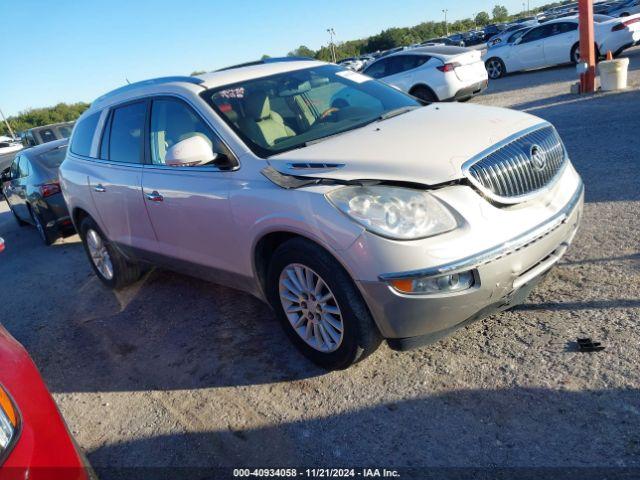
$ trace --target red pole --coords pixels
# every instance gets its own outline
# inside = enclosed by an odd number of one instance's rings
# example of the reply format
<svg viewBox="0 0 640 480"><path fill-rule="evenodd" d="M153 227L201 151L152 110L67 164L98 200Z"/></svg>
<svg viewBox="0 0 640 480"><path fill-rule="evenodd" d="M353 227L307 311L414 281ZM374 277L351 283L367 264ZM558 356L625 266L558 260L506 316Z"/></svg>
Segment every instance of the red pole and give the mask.
<svg viewBox="0 0 640 480"><path fill-rule="evenodd" d="M586 62L588 66L586 73L581 76L581 91L584 93L591 93L595 92L596 61L593 11L593 0L579 0L580 48L581 61Z"/></svg>

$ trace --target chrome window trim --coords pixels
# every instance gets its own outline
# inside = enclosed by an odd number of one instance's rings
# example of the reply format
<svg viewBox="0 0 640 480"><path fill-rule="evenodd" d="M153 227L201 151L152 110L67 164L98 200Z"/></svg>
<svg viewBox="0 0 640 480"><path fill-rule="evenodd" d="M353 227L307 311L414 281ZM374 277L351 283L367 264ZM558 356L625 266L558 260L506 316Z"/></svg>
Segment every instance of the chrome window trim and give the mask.
<svg viewBox="0 0 640 480"><path fill-rule="evenodd" d="M83 156L74 153L68 150L68 155L76 159L108 165L116 165L148 167L156 169L167 169L173 171L224 172L234 172L240 170L241 164L239 157L236 152L232 149L227 141L212 124L209 120L194 103L184 96L172 92L168 93L157 93L140 95L115 103L102 107L101 117L98 122L92 143L91 151L96 155L96 158ZM100 142L104 133L104 129L111 110L118 108L120 106L138 101L152 101L155 99L160 99L163 97L172 97L184 102L196 112L201 119L212 131L232 154L236 163L235 167L231 169L223 169L211 166L201 167L171 167L164 165L158 165L147 163L136 163L118 162L100 158Z"/></svg>
<svg viewBox="0 0 640 480"><path fill-rule="evenodd" d="M379 275L380 280L387 282L392 280L439 276L445 274L451 274L476 268L513 253L518 250L547 235L567 221L579 203L584 193L584 185L581 180L579 186L569 202L558 212L545 222L512 239L501 244L465 258L453 262L430 268L404 272L391 273Z"/></svg>
<svg viewBox="0 0 640 480"><path fill-rule="evenodd" d="M462 173L479 192L484 196L493 202L505 205L511 205L524 202L532 199L552 189L562 175L569 162L569 158L564 147L565 153L563 164L555 175L544 187L524 195L509 197L505 197L497 195L488 189L474 178L470 171L471 167L488 156L525 136L542 129L551 127L555 130L554 126L547 122L542 122L512 135L495 144L476 155L462 165Z"/></svg>

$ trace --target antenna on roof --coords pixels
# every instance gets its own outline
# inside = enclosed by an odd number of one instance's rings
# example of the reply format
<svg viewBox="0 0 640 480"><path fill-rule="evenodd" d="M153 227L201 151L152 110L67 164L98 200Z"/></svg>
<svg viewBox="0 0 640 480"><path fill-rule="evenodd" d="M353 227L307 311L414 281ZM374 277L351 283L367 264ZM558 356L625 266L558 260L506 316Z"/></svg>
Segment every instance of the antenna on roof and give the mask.
<svg viewBox="0 0 640 480"><path fill-rule="evenodd" d="M132 84L131 83L126 76L125 79L128 85Z"/></svg>

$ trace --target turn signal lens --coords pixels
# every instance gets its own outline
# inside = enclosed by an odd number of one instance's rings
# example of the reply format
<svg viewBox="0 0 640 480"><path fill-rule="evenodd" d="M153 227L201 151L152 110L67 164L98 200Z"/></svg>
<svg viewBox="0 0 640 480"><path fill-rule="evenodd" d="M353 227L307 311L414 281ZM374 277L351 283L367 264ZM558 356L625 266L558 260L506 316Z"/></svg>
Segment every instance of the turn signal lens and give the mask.
<svg viewBox="0 0 640 480"><path fill-rule="evenodd" d="M18 416L11 400L6 392L0 386L0 454L1 456L13 440L18 422Z"/></svg>
<svg viewBox="0 0 640 480"><path fill-rule="evenodd" d="M398 291L402 293L411 294L453 293L466 290L474 286L475 282L475 276L473 271L452 274L433 277L426 277L411 279L398 279L390 281L390 284Z"/></svg>

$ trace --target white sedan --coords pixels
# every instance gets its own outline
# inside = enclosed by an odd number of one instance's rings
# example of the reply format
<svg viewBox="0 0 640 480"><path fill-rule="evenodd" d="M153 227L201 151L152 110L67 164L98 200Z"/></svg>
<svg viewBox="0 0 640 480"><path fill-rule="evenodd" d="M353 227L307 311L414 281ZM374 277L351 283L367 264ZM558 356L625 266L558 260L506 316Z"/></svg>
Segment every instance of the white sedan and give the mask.
<svg viewBox="0 0 640 480"><path fill-rule="evenodd" d="M465 101L482 92L488 85L488 76L482 60L480 51L450 46L435 46L433 47L422 47L395 53L379 59L367 66L363 73L373 78L380 80L427 102L455 100Z"/></svg>
<svg viewBox="0 0 640 480"><path fill-rule="evenodd" d="M568 17L547 22L530 30L514 42L500 44L490 48L485 55L486 60L485 64L490 78L497 79L509 73L526 70L558 65L570 62L576 63L580 60L579 42L578 17ZM599 15L594 25L594 30L598 57L609 51L616 55L640 41L640 14L622 18L612 18Z"/></svg>

